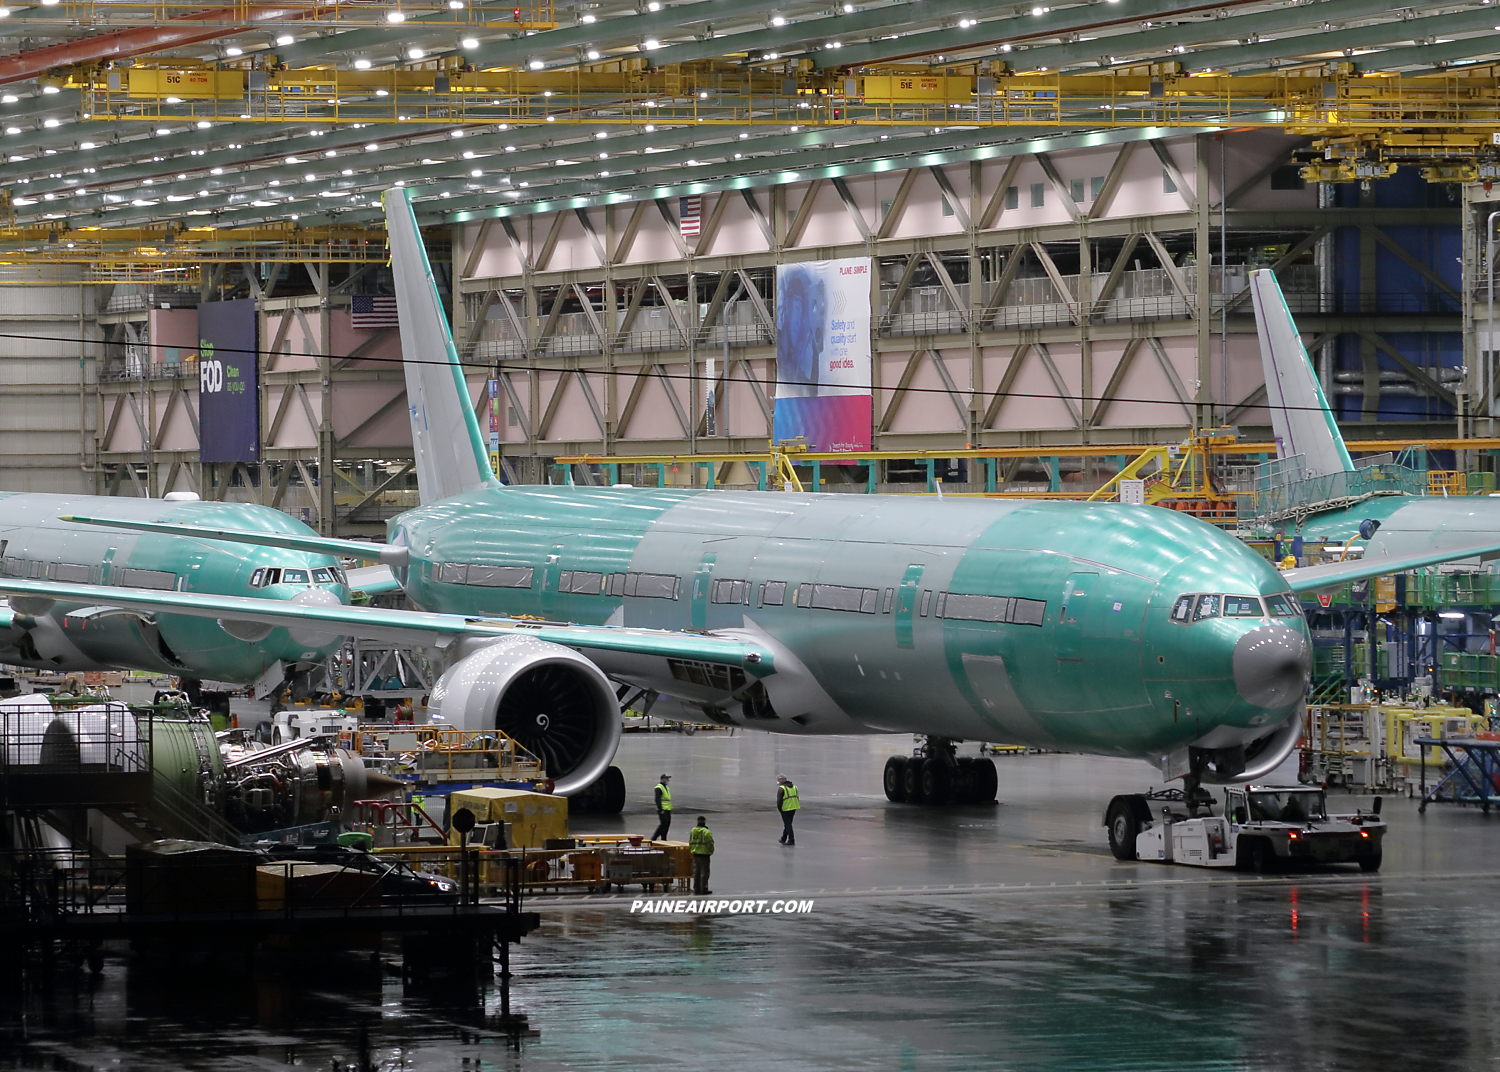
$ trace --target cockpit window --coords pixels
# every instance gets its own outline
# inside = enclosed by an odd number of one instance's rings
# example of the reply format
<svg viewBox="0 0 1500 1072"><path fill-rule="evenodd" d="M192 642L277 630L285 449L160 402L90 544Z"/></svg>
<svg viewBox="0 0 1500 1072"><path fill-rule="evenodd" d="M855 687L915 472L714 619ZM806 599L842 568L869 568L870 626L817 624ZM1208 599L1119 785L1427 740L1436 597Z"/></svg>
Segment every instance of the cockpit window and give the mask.
<svg viewBox="0 0 1500 1072"><path fill-rule="evenodd" d="M266 571L263 569L256 569L253 573L249 583L251 587L257 588L262 586L263 576Z"/></svg>
<svg viewBox="0 0 1500 1072"><path fill-rule="evenodd" d="M334 583L334 579L328 569L324 568L317 568L312 571L313 581L318 584L325 584Z"/></svg>
<svg viewBox="0 0 1500 1072"><path fill-rule="evenodd" d="M1259 598L1252 596L1226 595L1223 599L1223 615L1227 617L1261 617L1264 613Z"/></svg>
<svg viewBox="0 0 1500 1072"><path fill-rule="evenodd" d="M1301 617L1303 612L1300 602L1293 596L1281 594L1266 596L1266 601L1270 610L1271 615L1275 617Z"/></svg>
<svg viewBox="0 0 1500 1072"><path fill-rule="evenodd" d="M280 583L281 571L279 568L265 568L261 583L262 586L271 586Z"/></svg>
<svg viewBox="0 0 1500 1072"><path fill-rule="evenodd" d="M281 583L290 584L309 584L308 571L300 569L283 569L282 574Z"/></svg>
<svg viewBox="0 0 1500 1072"><path fill-rule="evenodd" d="M1178 598L1171 612L1171 621L1179 623L1186 623L1190 621L1194 595L1185 595Z"/></svg>
<svg viewBox="0 0 1500 1072"><path fill-rule="evenodd" d="M1192 620L1196 621L1219 616L1220 612L1220 596L1216 594L1204 594L1196 597L1196 603Z"/></svg>

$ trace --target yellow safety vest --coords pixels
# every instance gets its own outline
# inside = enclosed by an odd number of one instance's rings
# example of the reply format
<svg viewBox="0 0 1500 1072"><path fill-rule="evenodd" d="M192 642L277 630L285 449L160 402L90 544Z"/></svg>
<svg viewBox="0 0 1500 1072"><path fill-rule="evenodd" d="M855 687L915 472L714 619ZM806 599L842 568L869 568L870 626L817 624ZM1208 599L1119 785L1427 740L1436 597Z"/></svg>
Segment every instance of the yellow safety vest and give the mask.
<svg viewBox="0 0 1500 1072"><path fill-rule="evenodd" d="M712 855L714 848L714 839L712 833L705 827L694 827L690 833L689 845L691 854L696 855Z"/></svg>
<svg viewBox="0 0 1500 1072"><path fill-rule="evenodd" d="M784 795L781 804L780 811L795 811L800 809L799 791L795 785L788 785L782 787Z"/></svg>
<svg viewBox="0 0 1500 1072"><path fill-rule="evenodd" d="M660 791L661 795L660 810L669 812L672 810L671 797L671 789L662 783L658 783L655 788Z"/></svg>

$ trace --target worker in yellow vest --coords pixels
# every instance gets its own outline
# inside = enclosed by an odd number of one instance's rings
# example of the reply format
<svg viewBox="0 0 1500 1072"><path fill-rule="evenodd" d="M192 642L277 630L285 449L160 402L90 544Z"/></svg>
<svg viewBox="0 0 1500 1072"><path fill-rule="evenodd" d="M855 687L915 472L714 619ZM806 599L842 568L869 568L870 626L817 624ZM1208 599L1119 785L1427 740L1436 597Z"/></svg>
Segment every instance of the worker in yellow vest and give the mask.
<svg viewBox="0 0 1500 1072"><path fill-rule="evenodd" d="M779 842L784 845L795 845L793 823L796 813L800 808L799 789L784 775L780 775L778 781L777 808L781 815L784 829Z"/></svg>
<svg viewBox="0 0 1500 1072"><path fill-rule="evenodd" d="M706 826L706 817L700 815L697 819L697 823L690 833L689 844L692 861L692 880L694 893L704 895L713 893L708 887L711 861L711 857L714 851L714 837Z"/></svg>
<svg viewBox="0 0 1500 1072"><path fill-rule="evenodd" d="M669 831L672 815L672 804L671 791L669 785L670 775L663 773L654 789L655 801L658 817L658 825L651 838L652 841L665 839Z"/></svg>

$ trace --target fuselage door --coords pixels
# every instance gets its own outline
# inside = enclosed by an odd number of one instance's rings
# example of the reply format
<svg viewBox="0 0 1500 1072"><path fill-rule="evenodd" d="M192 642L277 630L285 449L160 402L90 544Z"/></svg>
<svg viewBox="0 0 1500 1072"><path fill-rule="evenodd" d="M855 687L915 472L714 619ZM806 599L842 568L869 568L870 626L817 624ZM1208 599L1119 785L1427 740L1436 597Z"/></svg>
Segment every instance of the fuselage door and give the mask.
<svg viewBox="0 0 1500 1072"><path fill-rule="evenodd" d="M1056 656L1059 661L1082 662L1084 657L1084 638L1094 600L1092 596L1098 585L1099 577L1098 573L1072 573L1065 583L1055 630Z"/></svg>
<svg viewBox="0 0 1500 1072"><path fill-rule="evenodd" d="M694 576L691 597L691 628L702 630L707 628L707 612L711 589L713 572L717 557L717 552L704 552Z"/></svg>
<svg viewBox="0 0 1500 1072"><path fill-rule="evenodd" d="M913 625L914 612L919 596L919 586L924 567L920 564L911 564L906 569L896 594L895 619L896 640L899 648L914 648Z"/></svg>

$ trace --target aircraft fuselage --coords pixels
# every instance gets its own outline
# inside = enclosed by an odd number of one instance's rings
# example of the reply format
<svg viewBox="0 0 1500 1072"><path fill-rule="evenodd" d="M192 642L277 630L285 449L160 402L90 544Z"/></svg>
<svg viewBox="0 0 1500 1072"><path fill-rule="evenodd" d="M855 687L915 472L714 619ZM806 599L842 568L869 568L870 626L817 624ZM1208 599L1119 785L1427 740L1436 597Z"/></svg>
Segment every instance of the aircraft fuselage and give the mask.
<svg viewBox="0 0 1500 1072"><path fill-rule="evenodd" d="M1301 699L1306 670L1281 669L1281 691L1248 685L1247 646L1306 662L1307 629L1275 569L1237 541L1194 519L1156 508L1107 504L879 495L807 494L517 485L453 497L403 514L389 524L390 542L409 546L412 565L397 574L412 601L422 609L463 614L531 615L552 620L754 635L780 647L765 696L703 666L676 665L666 683L626 661L599 664L616 679L655 688L725 723L784 733L910 732L1154 758L1190 745L1230 747L1257 739L1291 716ZM1241 616L1213 615L1177 623L1169 619L1182 596L1253 596Z"/></svg>
<svg viewBox="0 0 1500 1072"><path fill-rule="evenodd" d="M296 600L320 589L346 603L349 589L335 580L336 558L281 549L203 541L184 536L116 531L62 521L60 515L101 511L126 519L220 525L301 534L310 530L281 511L246 504L30 493L0 493L0 574L13 578ZM44 613L24 613L21 607L0 608L0 662L54 670L140 669L169 675L237 682L252 682L276 662L325 659L339 638L276 628L255 642L235 638L214 623L179 615L145 615L61 602ZM294 583L251 585L267 569L290 570Z"/></svg>

